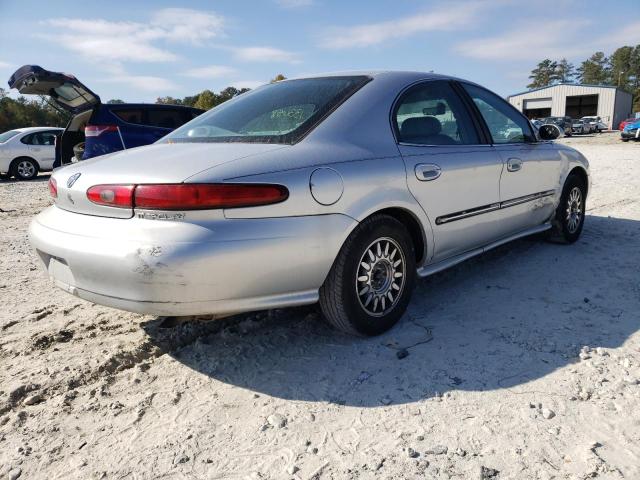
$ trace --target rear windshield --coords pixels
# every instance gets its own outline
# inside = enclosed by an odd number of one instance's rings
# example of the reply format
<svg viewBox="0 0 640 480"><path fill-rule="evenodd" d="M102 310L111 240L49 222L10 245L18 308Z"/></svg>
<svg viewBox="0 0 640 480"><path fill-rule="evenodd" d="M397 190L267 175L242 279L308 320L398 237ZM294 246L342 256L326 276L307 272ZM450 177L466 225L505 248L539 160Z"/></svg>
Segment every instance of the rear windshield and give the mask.
<svg viewBox="0 0 640 480"><path fill-rule="evenodd" d="M303 137L334 109L371 79L365 76L346 76L342 77L326 77L284 81L263 86L255 90L241 95L203 114L165 137L161 142L242 142L265 143L294 143Z"/></svg>
<svg viewBox="0 0 640 480"><path fill-rule="evenodd" d="M1 134L0 135L0 143L4 143L19 133L21 132L17 131L8 131Z"/></svg>

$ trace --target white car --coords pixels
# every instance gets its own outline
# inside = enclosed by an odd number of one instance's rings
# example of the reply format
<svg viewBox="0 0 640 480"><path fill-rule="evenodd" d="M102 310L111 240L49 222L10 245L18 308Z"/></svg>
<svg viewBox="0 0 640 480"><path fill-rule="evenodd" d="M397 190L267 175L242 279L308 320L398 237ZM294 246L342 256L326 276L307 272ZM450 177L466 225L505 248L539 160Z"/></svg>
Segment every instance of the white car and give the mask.
<svg viewBox="0 0 640 480"><path fill-rule="evenodd" d="M30 127L11 130L0 134L0 173L10 177L13 176L21 180L28 180L34 178L41 171L52 171L55 158L55 137L62 132L63 128L47 127Z"/></svg>
<svg viewBox="0 0 640 480"><path fill-rule="evenodd" d="M586 123L588 122L591 126L591 131L594 132L600 133L605 130L608 130L608 126L602 121L600 117L594 116L586 116L581 119Z"/></svg>

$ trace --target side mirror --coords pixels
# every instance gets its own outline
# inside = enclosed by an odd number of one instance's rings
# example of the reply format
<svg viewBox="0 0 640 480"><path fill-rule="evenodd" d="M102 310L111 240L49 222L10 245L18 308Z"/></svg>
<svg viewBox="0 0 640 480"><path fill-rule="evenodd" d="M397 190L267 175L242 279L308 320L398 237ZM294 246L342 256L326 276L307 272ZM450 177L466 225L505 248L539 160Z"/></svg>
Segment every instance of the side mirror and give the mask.
<svg viewBox="0 0 640 480"><path fill-rule="evenodd" d="M546 124L541 126L538 130L539 136L541 140L554 140L559 137L561 133L559 128L555 125L550 124Z"/></svg>

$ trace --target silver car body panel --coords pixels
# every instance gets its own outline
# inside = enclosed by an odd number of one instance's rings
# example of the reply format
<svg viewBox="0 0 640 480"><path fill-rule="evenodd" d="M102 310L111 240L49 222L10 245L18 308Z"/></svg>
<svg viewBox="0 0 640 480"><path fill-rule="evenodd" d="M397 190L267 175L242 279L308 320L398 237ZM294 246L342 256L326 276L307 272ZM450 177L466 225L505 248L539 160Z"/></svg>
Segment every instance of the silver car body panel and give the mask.
<svg viewBox="0 0 640 480"><path fill-rule="evenodd" d="M58 188L57 203L37 216L30 226L30 238L49 274L60 288L91 301L141 313L164 315L221 314L313 303L344 241L359 223L376 212L391 209L409 214L419 226L424 245L417 273L426 276L509 240L549 228L566 176L576 167L587 173L589 164L581 154L569 147L547 142L508 145L424 146L397 144L392 130L390 112L398 94L417 81L451 78L415 72L366 72L374 78L294 145L226 143L163 143L133 149L75 164L53 172ZM86 188L98 184L183 183L282 183L290 192L286 202L259 207L189 211L148 211L95 205L86 198ZM66 181L78 172L79 176L69 188Z"/></svg>

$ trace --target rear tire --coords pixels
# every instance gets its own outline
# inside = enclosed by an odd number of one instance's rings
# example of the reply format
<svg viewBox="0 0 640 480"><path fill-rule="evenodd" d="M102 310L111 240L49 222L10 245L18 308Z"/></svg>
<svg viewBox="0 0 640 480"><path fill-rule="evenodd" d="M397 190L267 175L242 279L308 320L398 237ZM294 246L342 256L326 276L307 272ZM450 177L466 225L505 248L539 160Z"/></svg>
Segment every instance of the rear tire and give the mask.
<svg viewBox="0 0 640 480"><path fill-rule="evenodd" d="M30 180L36 177L38 173L38 165L33 159L25 157L21 157L14 160L12 164L11 175L20 180Z"/></svg>
<svg viewBox="0 0 640 480"><path fill-rule="evenodd" d="M364 336L378 335L392 328L402 316L408 306L415 283L416 273L416 265L414 245L408 232L402 223L389 215L377 214L368 218L355 228L342 247L320 291L320 307L327 321L336 328L346 333Z"/></svg>
<svg viewBox="0 0 640 480"><path fill-rule="evenodd" d="M565 182L559 204L552 222L553 227L549 237L552 241L557 241L568 244L574 243L580 236L584 223L586 199L586 186L582 178L575 174L570 174Z"/></svg>

